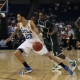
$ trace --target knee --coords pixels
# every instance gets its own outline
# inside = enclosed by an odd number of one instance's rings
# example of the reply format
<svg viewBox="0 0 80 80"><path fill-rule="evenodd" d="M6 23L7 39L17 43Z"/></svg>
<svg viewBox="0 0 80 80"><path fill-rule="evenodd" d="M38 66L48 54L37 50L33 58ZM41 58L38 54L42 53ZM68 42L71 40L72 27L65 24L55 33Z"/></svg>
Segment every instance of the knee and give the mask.
<svg viewBox="0 0 80 80"><path fill-rule="evenodd" d="M22 53L18 50L17 49L14 53L15 56L20 56L21 54Z"/></svg>

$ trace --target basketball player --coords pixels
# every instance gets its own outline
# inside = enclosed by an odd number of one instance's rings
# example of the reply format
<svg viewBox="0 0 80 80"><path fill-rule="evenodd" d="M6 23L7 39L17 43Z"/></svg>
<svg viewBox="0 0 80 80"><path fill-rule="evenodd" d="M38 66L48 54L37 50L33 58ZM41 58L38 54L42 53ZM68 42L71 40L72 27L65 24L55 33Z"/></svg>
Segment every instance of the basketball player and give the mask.
<svg viewBox="0 0 80 80"><path fill-rule="evenodd" d="M76 20L75 25L76 27L74 31L75 31L75 34L78 41L77 41L78 53L80 54L80 45L79 46L80 42L80 17ZM78 60L80 63L80 55L79 56Z"/></svg>
<svg viewBox="0 0 80 80"><path fill-rule="evenodd" d="M53 25L50 21L45 19L45 13L44 12L40 12L39 15L38 26L40 26L41 30L41 32L44 38L44 42L48 50L49 51L53 51L55 56L59 57L60 58L66 60L71 64L72 68L72 70L75 70L76 68L76 61L70 59L63 54L59 46L57 33L58 31L57 27ZM61 69L61 66L60 66L55 63L55 68L54 66L52 70L59 69ZM52 47L51 48L51 46L52 46Z"/></svg>
<svg viewBox="0 0 80 80"><path fill-rule="evenodd" d="M17 15L17 19L19 23L17 24L17 28L14 32L10 37L11 38L9 38L4 41L8 42L12 39L19 30L21 30L23 34L24 35L26 40L24 40L26 41L22 43L17 49L14 53L15 55L18 59L24 66L25 67L24 70L19 73L19 74L23 75L22 74L28 73L33 71L32 70L31 68L24 59L22 55L23 52L28 53L29 53L29 52L32 48L33 50L32 45L35 41L38 41L42 43L43 45L43 46L42 50L37 52L35 50L34 52L38 53L38 54L47 56L48 57L52 60L53 60L63 67L66 71L68 71L72 76L73 72L73 71L70 70L68 66L65 65L61 62L55 57L53 55L49 54L47 49L44 45L44 43L43 39L39 33L34 23L30 20L26 20L26 18L25 13L20 13Z"/></svg>

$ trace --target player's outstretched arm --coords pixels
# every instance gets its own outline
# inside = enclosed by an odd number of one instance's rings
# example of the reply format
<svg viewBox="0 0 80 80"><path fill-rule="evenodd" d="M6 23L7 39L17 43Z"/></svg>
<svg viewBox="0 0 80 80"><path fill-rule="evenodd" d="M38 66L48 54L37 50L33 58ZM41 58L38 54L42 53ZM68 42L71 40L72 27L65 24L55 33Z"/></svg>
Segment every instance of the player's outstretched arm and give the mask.
<svg viewBox="0 0 80 80"><path fill-rule="evenodd" d="M7 42L11 41L11 40L17 33L20 29L19 23L18 22L16 30L14 31L10 37L5 40L5 42Z"/></svg>
<svg viewBox="0 0 80 80"><path fill-rule="evenodd" d="M74 25L79 29L80 29L80 16L76 21Z"/></svg>
<svg viewBox="0 0 80 80"><path fill-rule="evenodd" d="M35 32L38 36L40 40L44 43L44 41L38 30L33 22L31 20L31 26L33 30L34 32L35 30Z"/></svg>

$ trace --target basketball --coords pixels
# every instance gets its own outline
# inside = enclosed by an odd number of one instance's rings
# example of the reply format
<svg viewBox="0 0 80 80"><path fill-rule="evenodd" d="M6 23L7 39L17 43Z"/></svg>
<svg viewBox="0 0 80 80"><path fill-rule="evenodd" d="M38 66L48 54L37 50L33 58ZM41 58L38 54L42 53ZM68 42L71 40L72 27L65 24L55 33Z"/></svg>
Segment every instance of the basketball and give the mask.
<svg viewBox="0 0 80 80"><path fill-rule="evenodd" d="M32 46L35 51L40 51L42 49L43 45L39 42L34 42Z"/></svg>

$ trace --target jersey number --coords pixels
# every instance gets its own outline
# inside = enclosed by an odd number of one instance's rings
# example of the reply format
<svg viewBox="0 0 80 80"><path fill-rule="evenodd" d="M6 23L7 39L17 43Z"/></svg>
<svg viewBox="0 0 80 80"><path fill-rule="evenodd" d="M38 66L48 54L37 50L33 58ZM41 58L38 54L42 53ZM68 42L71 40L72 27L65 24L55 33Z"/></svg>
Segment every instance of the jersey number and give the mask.
<svg viewBox="0 0 80 80"><path fill-rule="evenodd" d="M32 38L32 34L26 34L26 39L31 39Z"/></svg>

